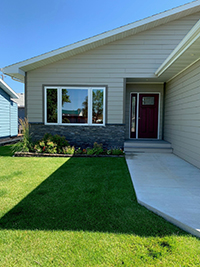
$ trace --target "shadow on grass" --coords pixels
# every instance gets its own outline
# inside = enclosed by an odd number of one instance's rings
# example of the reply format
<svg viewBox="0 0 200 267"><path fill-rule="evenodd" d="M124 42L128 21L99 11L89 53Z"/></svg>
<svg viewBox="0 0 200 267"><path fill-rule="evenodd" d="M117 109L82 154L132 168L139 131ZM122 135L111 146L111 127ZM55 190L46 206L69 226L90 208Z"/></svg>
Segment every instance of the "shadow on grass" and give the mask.
<svg viewBox="0 0 200 267"><path fill-rule="evenodd" d="M13 151L13 145L7 145L3 146L0 146L0 157L3 156L9 156L7 157L11 156L9 157L13 156L14 152Z"/></svg>
<svg viewBox="0 0 200 267"><path fill-rule="evenodd" d="M138 204L136 200L135 195L125 160L124 158L72 158L66 162L18 204L3 217L0 220L0 229L42 230L56 230L91 231L134 234L142 236L160 236L171 235L178 232L182 235L186 233L154 214Z"/></svg>

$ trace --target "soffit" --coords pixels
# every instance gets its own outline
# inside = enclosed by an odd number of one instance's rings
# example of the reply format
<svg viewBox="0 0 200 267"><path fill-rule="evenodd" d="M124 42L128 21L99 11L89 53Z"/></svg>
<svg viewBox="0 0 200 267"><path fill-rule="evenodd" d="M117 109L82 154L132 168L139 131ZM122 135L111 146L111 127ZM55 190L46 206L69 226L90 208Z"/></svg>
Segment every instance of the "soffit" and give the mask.
<svg viewBox="0 0 200 267"><path fill-rule="evenodd" d="M200 19L195 25L180 43L158 69L155 73L155 75L164 81L167 81L178 75L178 74L182 72L200 59Z"/></svg>

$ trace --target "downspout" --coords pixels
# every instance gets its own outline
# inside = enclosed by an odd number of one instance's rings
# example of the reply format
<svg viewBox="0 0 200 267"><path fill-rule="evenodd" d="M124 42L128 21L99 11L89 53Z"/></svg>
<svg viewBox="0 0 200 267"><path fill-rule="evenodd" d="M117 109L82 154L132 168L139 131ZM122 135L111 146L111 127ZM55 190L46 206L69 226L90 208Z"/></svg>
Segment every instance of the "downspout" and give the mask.
<svg viewBox="0 0 200 267"><path fill-rule="evenodd" d="M163 105L162 120L162 140L164 140L164 130L165 126L164 128L165 122L165 104L166 90L166 81L163 86Z"/></svg>

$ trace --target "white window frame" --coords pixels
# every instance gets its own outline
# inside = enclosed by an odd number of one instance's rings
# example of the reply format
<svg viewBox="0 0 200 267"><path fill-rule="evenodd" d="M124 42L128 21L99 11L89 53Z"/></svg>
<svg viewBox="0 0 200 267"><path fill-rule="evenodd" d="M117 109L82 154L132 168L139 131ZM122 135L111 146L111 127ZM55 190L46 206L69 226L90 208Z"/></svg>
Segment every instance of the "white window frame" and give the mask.
<svg viewBox="0 0 200 267"><path fill-rule="evenodd" d="M106 110L105 112L106 106L106 88L104 87L87 87L79 86L81 87L69 86L45 86L44 89L44 115L45 125L53 125L72 126L105 126L105 118ZM88 90L88 123L62 123L62 89L83 89ZM93 93L92 95L93 90L103 90L103 122L102 124L92 123L92 115ZM57 89L57 95L58 93L57 102L57 108L58 106L57 115L57 123L48 123L47 120L47 89Z"/></svg>

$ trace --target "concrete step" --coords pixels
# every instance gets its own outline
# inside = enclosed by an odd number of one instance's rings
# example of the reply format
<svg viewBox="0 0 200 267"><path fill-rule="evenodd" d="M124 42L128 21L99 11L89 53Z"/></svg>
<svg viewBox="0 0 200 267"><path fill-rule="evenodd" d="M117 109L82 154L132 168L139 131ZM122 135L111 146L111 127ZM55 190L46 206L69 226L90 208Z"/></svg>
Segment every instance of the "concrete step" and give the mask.
<svg viewBox="0 0 200 267"><path fill-rule="evenodd" d="M173 151L170 143L162 140L145 141L137 140L132 141L128 140L129 141L125 141L124 146L124 151L126 154L141 153L172 153L172 151Z"/></svg>
<svg viewBox="0 0 200 267"><path fill-rule="evenodd" d="M127 149L128 148L124 149L125 154L141 153L171 153L173 152L172 148L137 148Z"/></svg>

